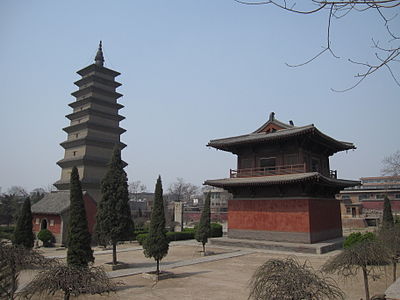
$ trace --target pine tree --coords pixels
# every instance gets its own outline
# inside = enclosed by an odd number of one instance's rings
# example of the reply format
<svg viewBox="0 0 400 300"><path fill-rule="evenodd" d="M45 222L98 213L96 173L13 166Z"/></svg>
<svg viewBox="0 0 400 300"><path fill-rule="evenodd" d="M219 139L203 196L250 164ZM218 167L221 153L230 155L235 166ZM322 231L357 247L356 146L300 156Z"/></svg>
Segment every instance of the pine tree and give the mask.
<svg viewBox="0 0 400 300"><path fill-rule="evenodd" d="M389 228L393 227L394 223L393 215L392 213L391 204L389 199L386 195L384 198L384 206L383 210L382 227L385 228Z"/></svg>
<svg viewBox="0 0 400 300"><path fill-rule="evenodd" d="M99 204L96 217L96 232L98 240L103 241L111 242L113 246L113 265L117 264L116 246L118 241L129 239L133 234L134 228L129 205L129 198L127 178L126 172L123 170L124 166L121 157L120 149L115 147L111 160L109 169L102 182L102 198Z"/></svg>
<svg viewBox="0 0 400 300"><path fill-rule="evenodd" d="M197 241L202 243L203 247L203 251L205 255L205 245L208 241L208 237L210 237L211 230L210 225L210 202L211 194L207 193L203 210L201 216L195 235L195 237Z"/></svg>
<svg viewBox="0 0 400 300"><path fill-rule="evenodd" d="M155 197L153 203L149 232L147 237L143 243L144 253L146 257L153 257L157 263L157 267L156 274L159 275L159 263L161 259L167 255L169 247L169 242L166 235L165 223L166 223L164 211L163 196L163 192L161 178L159 175L155 188Z"/></svg>
<svg viewBox="0 0 400 300"><path fill-rule="evenodd" d="M81 185L77 168L73 167L71 174L70 187L70 210L67 245L68 249L67 254L67 261L68 265L79 267L87 267L89 262L94 262L93 252L91 248L91 236L89 232L82 192Z"/></svg>
<svg viewBox="0 0 400 300"><path fill-rule="evenodd" d="M35 238L32 229L32 221L31 204L28 196L24 202L19 215L16 225L15 229L14 234L13 244L25 247L27 249L32 249L34 244L34 240Z"/></svg>

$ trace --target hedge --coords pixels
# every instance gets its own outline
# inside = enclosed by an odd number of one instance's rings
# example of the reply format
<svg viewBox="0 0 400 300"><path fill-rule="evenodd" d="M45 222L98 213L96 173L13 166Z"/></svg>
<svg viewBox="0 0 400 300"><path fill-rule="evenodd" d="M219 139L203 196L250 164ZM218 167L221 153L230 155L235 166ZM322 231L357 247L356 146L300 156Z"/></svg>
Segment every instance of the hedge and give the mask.
<svg viewBox="0 0 400 300"><path fill-rule="evenodd" d="M0 240L3 239L12 240L15 228L15 226L8 226L10 227L4 226L0 226Z"/></svg>
<svg viewBox="0 0 400 300"><path fill-rule="evenodd" d="M167 232L167 237L169 241L174 241L187 240L194 239L194 238L196 227L194 228L186 228L181 232ZM222 229L222 225L221 225L217 223L211 223L211 237L222 237L223 234ZM148 232L138 231L136 233L135 231L136 239L140 245L142 245L144 240L147 236Z"/></svg>
<svg viewBox="0 0 400 300"><path fill-rule="evenodd" d="M349 248L355 244L359 242L361 242L365 240L371 241L376 239L376 235L374 233L370 232L364 233L365 234L358 232L353 232L355 233L351 233L345 240L343 246L345 248Z"/></svg>

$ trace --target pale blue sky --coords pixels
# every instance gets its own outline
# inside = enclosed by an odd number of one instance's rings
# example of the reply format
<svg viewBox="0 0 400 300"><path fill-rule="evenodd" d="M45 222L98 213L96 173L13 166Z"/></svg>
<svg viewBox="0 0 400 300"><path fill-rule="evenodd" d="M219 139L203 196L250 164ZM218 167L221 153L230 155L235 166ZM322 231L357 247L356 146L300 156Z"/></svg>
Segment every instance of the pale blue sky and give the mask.
<svg viewBox="0 0 400 300"><path fill-rule="evenodd" d="M231 0L87 1L20 1L2 0L0 4L0 83L0 99L2 106L0 129L2 144L0 155L0 185L4 193L11 185L21 185L28 190L49 185L59 179L61 169L55 164L65 154L59 143L67 138L62 128L69 124L64 116L72 111L68 104L75 99L69 94L77 89L72 83L80 77L74 72L92 63L99 40L103 41L105 65L122 73L117 80L124 85L117 90L125 96L119 101L126 107L119 112L127 118L120 125L128 131L121 138L128 146L123 152L123 157L129 164L127 170L129 181L140 180L152 190L158 174L162 176L165 189L178 177L200 186L204 180L228 176L229 168L235 168L237 156L205 147L209 140L249 133L265 122L272 110L280 121L292 120L299 126L313 123L323 132L337 139L353 142L358 150L335 154L331 160L331 169L338 169L339 177L351 179L379 175L382 158L400 149L398 118L400 108L399 89L386 71L375 74L357 88L345 93L333 93L330 88L346 88L354 82L353 75L359 70L357 66L347 63L345 58L372 59L371 38L385 39L382 23L373 12L359 16L354 13L334 25L332 39L335 51L342 59L325 55L309 65L292 69L284 63L300 63L316 53L326 41L326 14L313 16L293 15L272 7L252 7L240 5ZM393 23L400 28L398 17Z"/></svg>

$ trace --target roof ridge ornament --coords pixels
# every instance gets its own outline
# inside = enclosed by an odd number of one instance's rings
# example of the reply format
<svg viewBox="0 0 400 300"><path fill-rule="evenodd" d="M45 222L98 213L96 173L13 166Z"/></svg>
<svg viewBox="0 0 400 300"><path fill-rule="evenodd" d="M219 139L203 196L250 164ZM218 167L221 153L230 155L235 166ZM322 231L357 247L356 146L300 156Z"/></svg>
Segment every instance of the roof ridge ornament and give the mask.
<svg viewBox="0 0 400 300"><path fill-rule="evenodd" d="M274 121L275 119L275 113L273 112L271 112L269 116L269 121Z"/></svg>
<svg viewBox="0 0 400 300"><path fill-rule="evenodd" d="M99 45L98 50L95 57L95 65L102 67L104 66L104 58L102 48L102 41L100 41Z"/></svg>

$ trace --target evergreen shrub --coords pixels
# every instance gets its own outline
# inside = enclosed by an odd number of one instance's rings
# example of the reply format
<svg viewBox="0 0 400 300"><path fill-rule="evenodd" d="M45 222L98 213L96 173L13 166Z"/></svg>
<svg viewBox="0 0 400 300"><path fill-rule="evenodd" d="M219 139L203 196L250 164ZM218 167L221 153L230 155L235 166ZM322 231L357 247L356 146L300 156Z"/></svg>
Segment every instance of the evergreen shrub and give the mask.
<svg viewBox="0 0 400 300"><path fill-rule="evenodd" d="M51 247L53 244L55 240L55 239L52 233L47 229L43 229L38 233L37 238L43 242L43 246L46 247Z"/></svg>
<svg viewBox="0 0 400 300"><path fill-rule="evenodd" d="M351 233L345 240L343 246L345 248L349 248L360 242L365 241L372 241L376 239L376 235L374 233L370 232L365 233L355 232L356 233Z"/></svg>
<svg viewBox="0 0 400 300"><path fill-rule="evenodd" d="M210 237L222 237L223 235L223 226L221 224L217 223L211 223L211 232Z"/></svg>

